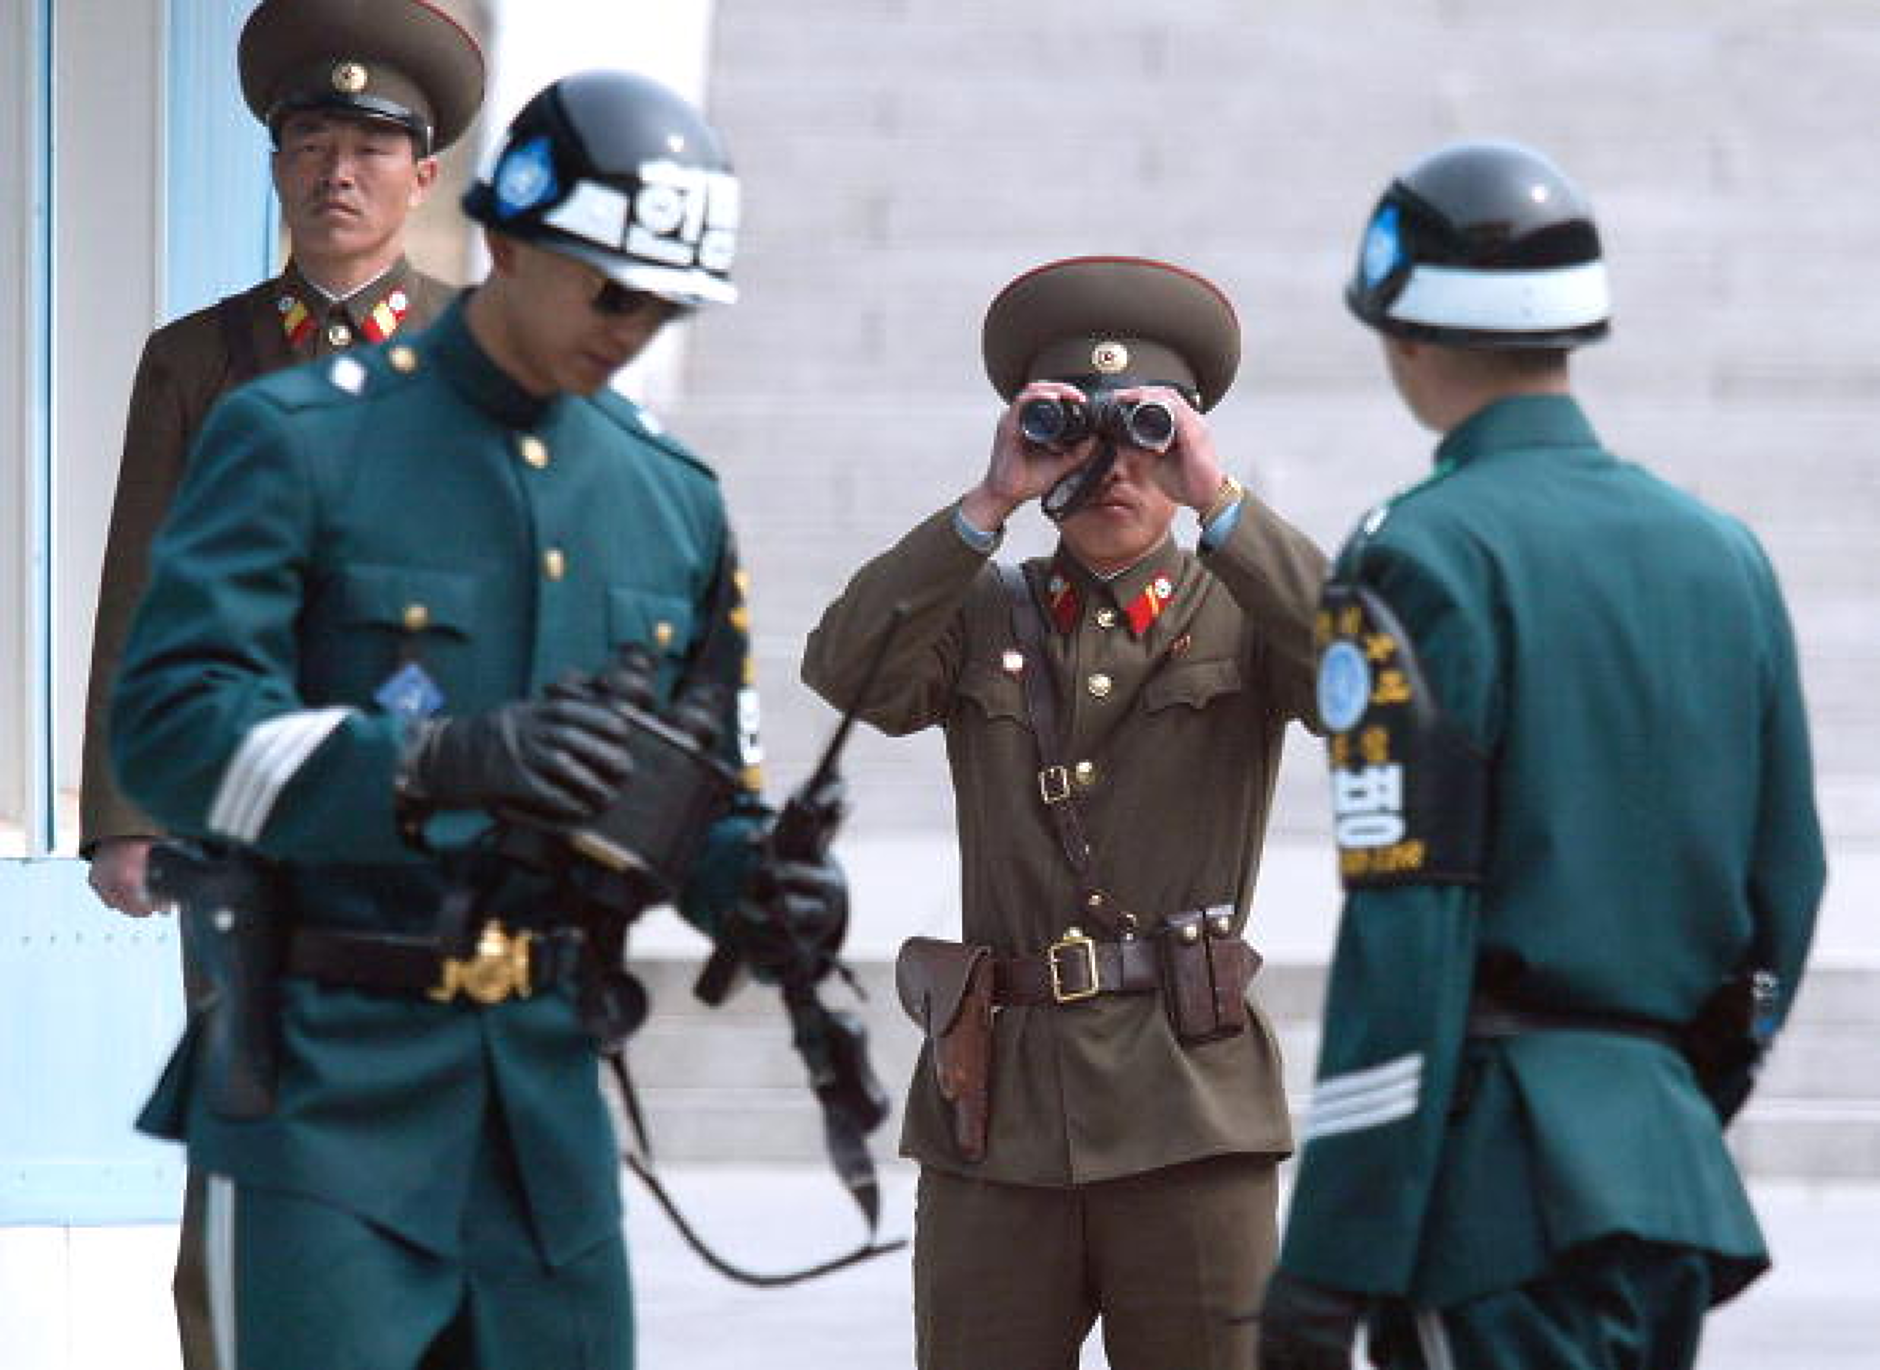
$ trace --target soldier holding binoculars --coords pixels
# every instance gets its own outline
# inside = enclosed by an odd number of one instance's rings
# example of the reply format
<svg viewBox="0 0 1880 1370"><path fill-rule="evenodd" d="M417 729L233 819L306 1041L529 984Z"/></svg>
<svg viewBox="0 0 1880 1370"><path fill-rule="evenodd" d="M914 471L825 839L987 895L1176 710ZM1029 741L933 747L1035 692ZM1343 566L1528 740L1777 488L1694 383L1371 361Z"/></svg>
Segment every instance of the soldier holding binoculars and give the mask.
<svg viewBox="0 0 1880 1370"><path fill-rule="evenodd" d="M896 967L903 1000L929 1038L909 1094L901 1151L921 1162L915 1264L918 1361L923 1370L1069 1370L1098 1315L1110 1364L1122 1370L1243 1370L1253 1356L1251 1327L1229 1321L1263 1283L1273 1258L1276 1162L1291 1146L1275 1040L1247 992L1258 959L1242 936L1284 724L1311 716L1311 620L1324 564L1318 549L1223 471L1204 413L1224 395L1238 363L1238 323L1223 293L1191 271L1135 258L1076 258L1022 275L992 303L983 333L987 371L1006 404L984 478L859 571L811 636L803 676L830 701L851 701L889 605L909 608L861 716L890 735L937 725L946 731L961 837L963 941L912 938ZM1034 499L1059 526L1057 553L1019 567L991 564L1006 519ZM1170 536L1179 507L1200 520L1198 554Z"/></svg>

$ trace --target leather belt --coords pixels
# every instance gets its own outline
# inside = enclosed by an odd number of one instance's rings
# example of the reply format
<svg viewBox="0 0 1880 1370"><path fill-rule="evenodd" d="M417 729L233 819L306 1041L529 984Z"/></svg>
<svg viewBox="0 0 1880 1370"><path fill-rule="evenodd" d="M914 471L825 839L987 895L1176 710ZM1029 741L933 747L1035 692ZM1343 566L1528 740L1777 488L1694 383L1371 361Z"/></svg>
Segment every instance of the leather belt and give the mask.
<svg viewBox="0 0 1880 1370"><path fill-rule="evenodd" d="M1538 1031L1577 1031L1636 1036L1682 1051L1682 1034L1676 1025L1638 1016L1604 1012L1531 1007L1516 1004L1478 990L1471 1001L1466 1031L1468 1037L1480 1039L1505 1038Z"/></svg>
<svg viewBox="0 0 1880 1370"><path fill-rule="evenodd" d="M574 978L584 937L577 927L509 932L499 921L485 923L469 957L449 957L434 938L302 927L294 930L287 954L286 973L335 985L388 994L420 994L439 1002L449 1002L460 994L478 1004L497 1004L513 997L522 998Z"/></svg>
<svg viewBox="0 0 1880 1370"><path fill-rule="evenodd" d="M1156 948L1150 940L1098 941L1072 931L1040 954L994 959L994 1002L1004 1007L1071 1003L1106 993L1153 993L1161 988Z"/></svg>

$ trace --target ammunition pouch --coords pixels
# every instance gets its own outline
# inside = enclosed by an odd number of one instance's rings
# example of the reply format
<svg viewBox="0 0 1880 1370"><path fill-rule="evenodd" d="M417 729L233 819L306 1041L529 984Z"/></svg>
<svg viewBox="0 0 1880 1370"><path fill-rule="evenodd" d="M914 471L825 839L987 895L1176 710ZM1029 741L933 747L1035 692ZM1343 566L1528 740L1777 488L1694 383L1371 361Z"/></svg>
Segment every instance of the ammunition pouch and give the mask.
<svg viewBox="0 0 1880 1370"><path fill-rule="evenodd" d="M903 1008L925 1035L936 1082L951 1121L953 1141L963 1159L974 1164L984 1159L988 1145L993 1037L994 961L990 948L916 936L904 942L896 961L896 986Z"/></svg>
<svg viewBox="0 0 1880 1370"><path fill-rule="evenodd" d="M1231 909L1185 911L1165 918L1156 935L1163 1001L1172 1030L1183 1045L1195 1045L1233 1037L1248 1025L1247 991L1261 961L1256 951L1234 932Z"/></svg>
<svg viewBox="0 0 1880 1370"><path fill-rule="evenodd" d="M264 1117L274 1109L279 1063L279 983L288 939L273 866L253 852L168 840L151 848L147 883L158 900L176 905L187 958L198 968L208 989L188 1006L196 1025L197 1067L210 1109L234 1120Z"/></svg>

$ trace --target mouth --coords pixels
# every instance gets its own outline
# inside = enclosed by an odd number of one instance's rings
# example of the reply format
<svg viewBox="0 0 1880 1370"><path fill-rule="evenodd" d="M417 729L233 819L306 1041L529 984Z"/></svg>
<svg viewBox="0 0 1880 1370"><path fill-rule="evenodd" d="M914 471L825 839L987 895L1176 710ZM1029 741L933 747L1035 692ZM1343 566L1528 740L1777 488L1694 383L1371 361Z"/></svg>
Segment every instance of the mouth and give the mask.
<svg viewBox="0 0 1880 1370"><path fill-rule="evenodd" d="M313 214L324 217L336 217L359 218L359 211L355 205L339 200L323 199L313 203L311 207Z"/></svg>

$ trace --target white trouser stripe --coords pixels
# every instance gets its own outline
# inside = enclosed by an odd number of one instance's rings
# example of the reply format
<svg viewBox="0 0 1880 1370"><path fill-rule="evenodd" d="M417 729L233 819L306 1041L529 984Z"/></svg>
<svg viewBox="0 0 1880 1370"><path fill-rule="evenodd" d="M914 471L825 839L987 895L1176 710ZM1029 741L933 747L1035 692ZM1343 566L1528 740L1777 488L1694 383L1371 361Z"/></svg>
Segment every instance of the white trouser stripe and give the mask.
<svg viewBox="0 0 1880 1370"><path fill-rule="evenodd" d="M320 745L354 710L340 706L281 715L256 725L246 735L222 778L207 818L209 830L247 843L257 839L282 789Z"/></svg>
<svg viewBox="0 0 1880 1370"><path fill-rule="evenodd" d="M236 1329L235 1223L236 1186L230 1177L207 1175L203 1227L205 1281L218 1370L239 1370Z"/></svg>
<svg viewBox="0 0 1880 1370"><path fill-rule="evenodd" d="M1576 266L1533 270L1487 270L1418 265L1412 271L1401 294L1386 308L1387 316L1406 322L1437 326L1492 329L1513 332L1544 332L1589 325L1609 317L1610 293L1604 265L1597 261Z"/></svg>
<svg viewBox="0 0 1880 1370"><path fill-rule="evenodd" d="M1419 1345L1425 1362L1425 1370L1455 1370L1455 1363L1440 1310L1418 1310L1415 1314L1415 1323Z"/></svg>

